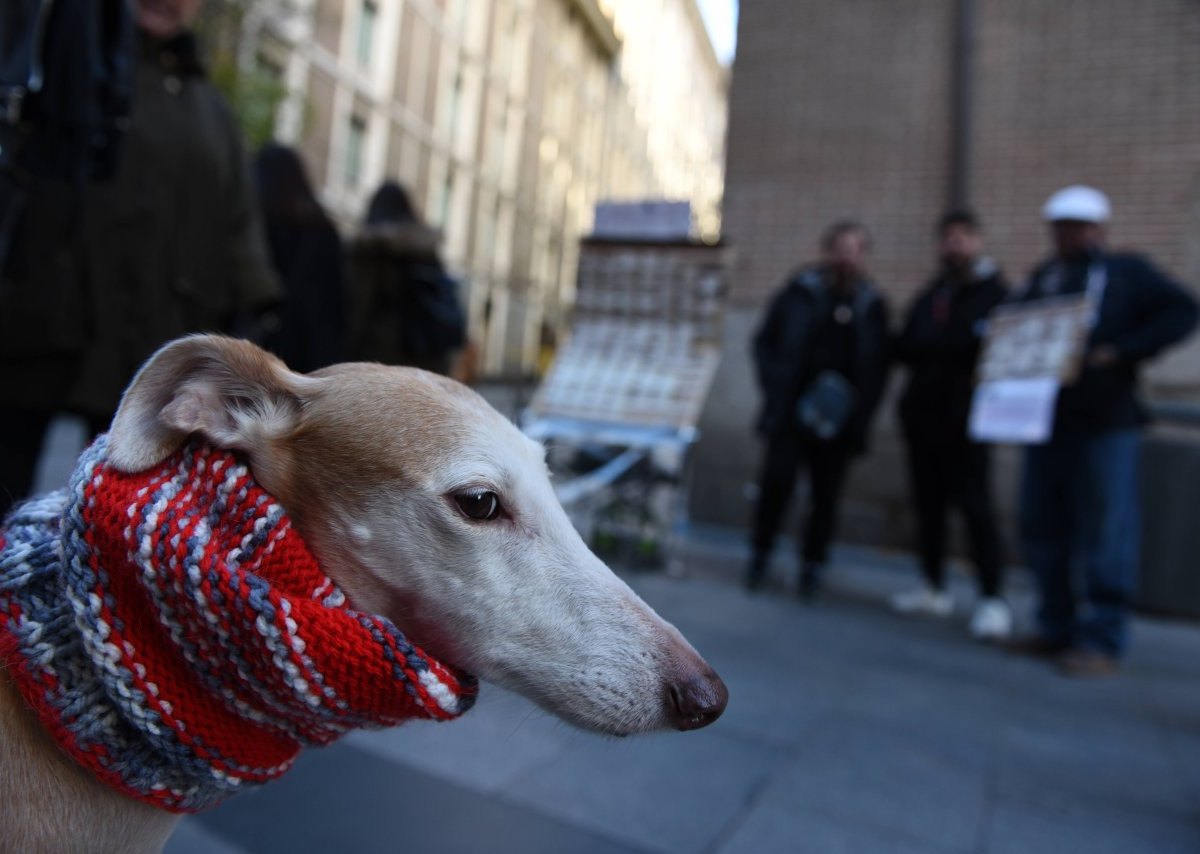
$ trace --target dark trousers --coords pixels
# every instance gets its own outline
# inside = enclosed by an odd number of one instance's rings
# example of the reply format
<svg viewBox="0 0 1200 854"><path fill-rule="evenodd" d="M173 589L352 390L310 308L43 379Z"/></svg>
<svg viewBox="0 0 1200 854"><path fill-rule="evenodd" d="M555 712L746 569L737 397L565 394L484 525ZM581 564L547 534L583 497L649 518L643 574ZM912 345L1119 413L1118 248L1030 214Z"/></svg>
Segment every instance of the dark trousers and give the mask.
<svg viewBox="0 0 1200 854"><path fill-rule="evenodd" d="M1041 598L1038 615L1041 632L1049 641L1091 649L1117 657L1127 646L1129 604L1137 584L1140 549L1140 436L1136 430L1121 430L1085 437L1063 438L1026 450L1021 492L1020 525L1026 560L1038 580Z"/></svg>
<svg viewBox="0 0 1200 854"><path fill-rule="evenodd" d="M917 516L920 559L925 576L930 585L938 589L944 589L948 515L954 507L961 512L965 522L973 561L976 567L981 595L988 597L998 596L1001 588L1002 563L1000 541L991 490L990 448L986 445L952 438L948 440L912 429L906 431L911 489Z"/></svg>
<svg viewBox="0 0 1200 854"><path fill-rule="evenodd" d="M0 520L4 517L14 504L29 496L33 488L37 465L46 431L55 413L26 410L0 406ZM92 438L107 429L109 419L105 417L86 417L89 433Z"/></svg>
<svg viewBox="0 0 1200 854"><path fill-rule="evenodd" d="M845 441L822 442L787 433L769 436L760 482L760 493L755 515L752 545L756 554L767 555L772 548L802 465L807 467L810 479L810 505L804 529L802 557L806 563L823 564L827 561L829 546L835 532L839 500L852 453Z"/></svg>

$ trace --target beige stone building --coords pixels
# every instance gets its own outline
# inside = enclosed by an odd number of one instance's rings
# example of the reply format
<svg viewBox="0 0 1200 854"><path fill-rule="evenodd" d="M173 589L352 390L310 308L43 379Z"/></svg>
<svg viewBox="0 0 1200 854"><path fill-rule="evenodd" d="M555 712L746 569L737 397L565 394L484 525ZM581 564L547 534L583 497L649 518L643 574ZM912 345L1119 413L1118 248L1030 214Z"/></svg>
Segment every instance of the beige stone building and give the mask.
<svg viewBox="0 0 1200 854"><path fill-rule="evenodd" d="M348 229L356 226L370 193L387 177L409 186L426 218L444 231L444 253L451 267L463 277L473 337L481 346L486 373L514 375L532 370L544 331L560 329L572 301L579 237L590 229L594 203L609 199L669 198L691 201L698 235L715 239L720 225L728 73L717 61L694 0L282 0L288 8L267 2L255 4L244 28L245 61L275 71L289 90L279 113L277 136L301 147L325 202Z"/></svg>
<svg viewBox="0 0 1200 854"><path fill-rule="evenodd" d="M1111 244L1139 249L1193 289L1200 286L1200 5L1188 0L907 0L903 4L884 0L759 0L741 4L737 55L732 78L723 233L738 247L724 359L702 426L695 508L700 518L740 524L748 519L747 485L755 479L759 448L750 429L759 400L749 362L749 341L767 298L795 265L814 258L819 232L835 218L858 217L874 231L873 270L892 302L896 323L934 264L933 223L957 195L982 215L994 256L1018 282L1049 247L1039 211L1050 192L1070 183L1092 183L1108 192L1114 205ZM901 449L893 433L891 402L885 403L873 452L854 473L845 516L845 532L851 539L907 544L910 528ZM1194 340L1155 365L1148 375L1153 394L1200 401L1200 341ZM1012 468L1004 469L1005 505L1011 507Z"/></svg>

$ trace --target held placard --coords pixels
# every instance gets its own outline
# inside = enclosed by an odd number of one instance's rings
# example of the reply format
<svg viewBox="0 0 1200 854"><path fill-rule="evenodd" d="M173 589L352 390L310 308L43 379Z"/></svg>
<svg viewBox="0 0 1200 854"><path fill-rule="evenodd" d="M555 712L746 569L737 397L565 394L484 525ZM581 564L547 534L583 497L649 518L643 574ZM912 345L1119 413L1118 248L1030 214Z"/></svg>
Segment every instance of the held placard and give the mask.
<svg viewBox="0 0 1200 854"><path fill-rule="evenodd" d="M976 441L997 443L1036 444L1047 441L1052 434L1055 408L1059 390L1077 379L1083 362L1091 319L1094 315L1093 307L1085 295L1050 298L1000 307L988 317L969 422L969 436Z"/></svg>

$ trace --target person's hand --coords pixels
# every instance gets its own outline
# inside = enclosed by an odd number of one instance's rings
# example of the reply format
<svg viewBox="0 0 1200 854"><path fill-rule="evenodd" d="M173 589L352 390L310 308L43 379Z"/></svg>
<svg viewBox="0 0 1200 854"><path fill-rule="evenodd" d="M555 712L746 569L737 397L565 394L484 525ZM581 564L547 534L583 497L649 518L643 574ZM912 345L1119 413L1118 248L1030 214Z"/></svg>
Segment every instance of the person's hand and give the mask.
<svg viewBox="0 0 1200 854"><path fill-rule="evenodd" d="M1089 367L1098 368L1107 368L1116 365L1120 358L1117 349L1111 345L1105 344L1099 346L1092 350L1088 357L1087 362Z"/></svg>

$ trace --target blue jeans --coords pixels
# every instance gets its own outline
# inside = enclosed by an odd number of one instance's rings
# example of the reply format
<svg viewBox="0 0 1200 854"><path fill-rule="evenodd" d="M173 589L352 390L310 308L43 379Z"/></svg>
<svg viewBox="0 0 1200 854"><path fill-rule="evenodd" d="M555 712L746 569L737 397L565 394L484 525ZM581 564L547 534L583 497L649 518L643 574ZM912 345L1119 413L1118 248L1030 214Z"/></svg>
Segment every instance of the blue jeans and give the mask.
<svg viewBox="0 0 1200 854"><path fill-rule="evenodd" d="M1137 430L1119 430L1091 436L1056 439L1045 445L1027 448L1021 490L1020 525L1026 560L1035 574L1040 588L1039 628L1048 641L1119 656L1128 644L1128 605L1136 589L1140 548L1139 476L1141 443Z"/></svg>

